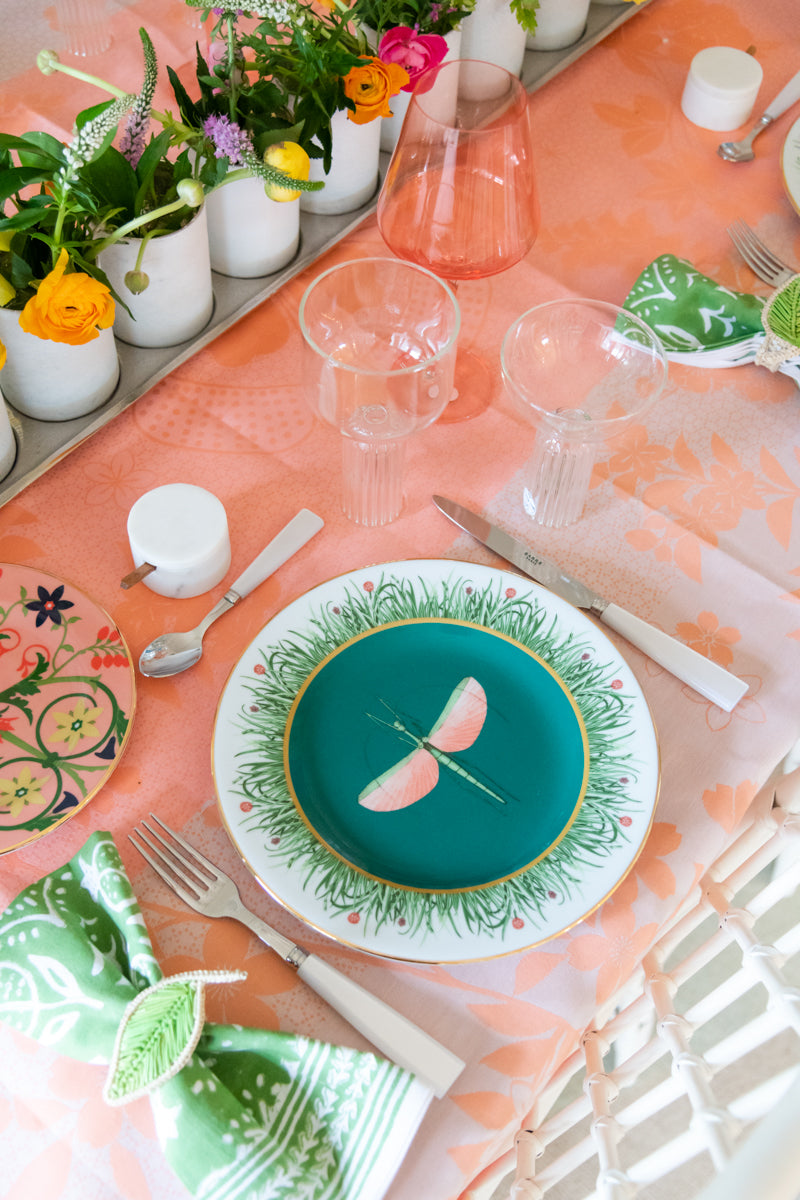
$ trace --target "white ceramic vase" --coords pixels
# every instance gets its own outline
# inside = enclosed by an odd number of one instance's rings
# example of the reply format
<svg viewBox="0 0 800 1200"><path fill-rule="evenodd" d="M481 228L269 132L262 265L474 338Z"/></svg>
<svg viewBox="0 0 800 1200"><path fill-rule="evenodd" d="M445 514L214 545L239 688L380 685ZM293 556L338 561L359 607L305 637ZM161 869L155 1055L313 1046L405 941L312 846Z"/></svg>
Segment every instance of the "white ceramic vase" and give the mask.
<svg viewBox="0 0 800 1200"><path fill-rule="evenodd" d="M0 479L4 479L8 475L15 463L17 451L17 444L6 405L0 392Z"/></svg>
<svg viewBox="0 0 800 1200"><path fill-rule="evenodd" d="M299 203L302 212L331 215L354 211L368 202L374 194L378 183L380 157L381 117L364 124L357 124L347 118L347 110L339 110L333 114L331 123L332 145L331 171L326 175L320 159L311 159L310 179L324 182L324 188L319 191L302 193Z"/></svg>
<svg viewBox="0 0 800 1200"><path fill-rule="evenodd" d="M255 176L223 184L208 195L206 201L211 269L219 274L240 278L254 278L273 274L288 264L297 252L300 239L300 215L299 200L280 202L271 200L265 193L263 181Z"/></svg>
<svg viewBox="0 0 800 1200"><path fill-rule="evenodd" d="M526 37L527 48L536 51L549 51L563 48L573 44L581 38L585 30L591 0L541 0L536 14L537 26L535 33Z"/></svg>
<svg viewBox="0 0 800 1200"><path fill-rule="evenodd" d="M20 413L41 421L65 421L85 415L104 404L114 392L119 376L119 366L113 328L100 330L97 337L85 344L76 346L40 338L25 332L19 326L19 312L0 307L0 339L7 349L7 359L0 381L5 399Z"/></svg>
<svg viewBox="0 0 800 1200"><path fill-rule="evenodd" d="M527 33L516 19L508 0L476 0L475 9L462 21L460 58L489 62L503 67L513 75L520 76L525 54Z"/></svg>
<svg viewBox="0 0 800 1200"><path fill-rule="evenodd" d="M390 153L394 150L411 98L411 92L402 91L397 95L391 98L390 104L393 116L381 119L381 126L380 149ZM448 45L448 50L443 61L448 61L461 57L461 28L450 31L444 38Z"/></svg>
<svg viewBox="0 0 800 1200"><path fill-rule="evenodd" d="M140 269L149 277L149 286L140 294L133 294L125 284L125 273L134 269L141 244L141 239L131 238L115 243L102 252L98 260L116 293L125 302L130 312L117 303L114 327L115 336L126 343L143 348L173 346L193 338L205 328L212 315L214 304L205 206L202 206L187 225L172 233L150 238L146 245Z"/></svg>

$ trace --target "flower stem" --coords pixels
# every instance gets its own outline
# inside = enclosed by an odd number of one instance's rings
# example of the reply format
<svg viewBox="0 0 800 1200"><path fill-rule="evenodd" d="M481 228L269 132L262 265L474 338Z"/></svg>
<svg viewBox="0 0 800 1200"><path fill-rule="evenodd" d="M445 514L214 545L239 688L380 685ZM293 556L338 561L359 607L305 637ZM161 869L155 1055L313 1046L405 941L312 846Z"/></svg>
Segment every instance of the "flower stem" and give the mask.
<svg viewBox="0 0 800 1200"><path fill-rule="evenodd" d="M236 79L236 47L235 22L228 17L226 21L227 61L227 68L228 82L230 87L229 106L230 120L235 123L237 117L237 103L238 99Z"/></svg>
<svg viewBox="0 0 800 1200"><path fill-rule="evenodd" d="M48 52L49 56L47 62L48 70L44 73L49 74L54 70L84 82L89 83L107 92L118 99L124 99L129 95L125 91L95 76L67 64L62 63L55 55ZM168 125L172 122L169 114L162 114L151 108L151 117L163 125Z"/></svg>
<svg viewBox="0 0 800 1200"><path fill-rule="evenodd" d="M101 252L109 246L120 240L144 225L152 222L179 210L184 207L188 207L183 199L179 199L169 204L148 212L130 220L96 243L97 253Z"/></svg>

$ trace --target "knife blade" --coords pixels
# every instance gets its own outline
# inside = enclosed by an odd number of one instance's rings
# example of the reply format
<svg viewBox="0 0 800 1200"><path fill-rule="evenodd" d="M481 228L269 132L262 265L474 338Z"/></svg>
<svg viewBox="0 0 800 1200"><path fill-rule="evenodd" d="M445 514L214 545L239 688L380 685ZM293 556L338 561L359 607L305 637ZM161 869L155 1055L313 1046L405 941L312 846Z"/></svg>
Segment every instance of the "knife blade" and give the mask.
<svg viewBox="0 0 800 1200"><path fill-rule="evenodd" d="M531 578L574 606L590 612L676 677L727 712L731 711L747 691L748 685L723 668L674 638L599 595L552 562L538 555L522 542L460 504L439 496L433 496L434 504L455 524Z"/></svg>

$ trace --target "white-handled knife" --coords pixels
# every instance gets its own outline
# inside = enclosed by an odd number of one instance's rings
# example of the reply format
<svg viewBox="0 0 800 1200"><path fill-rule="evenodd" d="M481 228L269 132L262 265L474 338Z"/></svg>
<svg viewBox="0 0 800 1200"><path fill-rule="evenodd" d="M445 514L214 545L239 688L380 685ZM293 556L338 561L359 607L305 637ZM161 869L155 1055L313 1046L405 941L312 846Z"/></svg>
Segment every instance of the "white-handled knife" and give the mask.
<svg viewBox="0 0 800 1200"><path fill-rule="evenodd" d="M433 496L434 503L454 523L527 575L576 607L587 610L693 689L726 711L731 711L747 691L748 685L724 669L677 640L618 606L604 599L553 563L539 556L517 539L463 506L440 496Z"/></svg>

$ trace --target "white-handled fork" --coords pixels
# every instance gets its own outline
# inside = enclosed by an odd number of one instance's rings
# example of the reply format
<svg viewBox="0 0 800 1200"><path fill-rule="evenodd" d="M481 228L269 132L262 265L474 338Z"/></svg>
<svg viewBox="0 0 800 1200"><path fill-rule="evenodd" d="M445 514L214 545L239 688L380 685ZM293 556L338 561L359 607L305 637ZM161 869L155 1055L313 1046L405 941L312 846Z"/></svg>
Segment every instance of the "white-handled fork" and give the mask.
<svg viewBox="0 0 800 1200"><path fill-rule="evenodd" d="M229 917L241 922L288 963L296 968L300 977L376 1047L398 1065L412 1072L432 1089L437 1098L444 1095L464 1068L464 1062L409 1020L321 959L293 943L245 907L234 882L152 812L150 816L160 830L143 821L141 828L133 830L129 839L163 881L191 908L208 917Z"/></svg>

